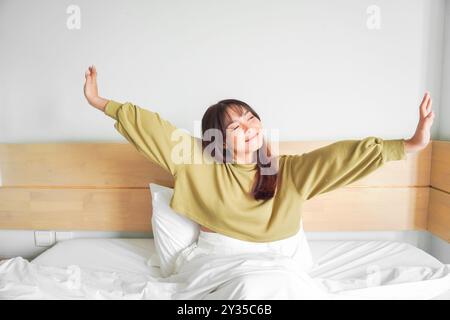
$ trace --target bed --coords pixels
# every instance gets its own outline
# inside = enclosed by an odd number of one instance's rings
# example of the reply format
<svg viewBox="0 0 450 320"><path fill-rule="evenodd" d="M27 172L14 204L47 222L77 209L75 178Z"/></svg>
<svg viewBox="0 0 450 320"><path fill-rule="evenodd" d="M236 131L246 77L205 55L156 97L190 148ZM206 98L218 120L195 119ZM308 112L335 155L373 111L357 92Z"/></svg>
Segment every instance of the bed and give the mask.
<svg viewBox="0 0 450 320"><path fill-rule="evenodd" d="M29 262L19 257L0 262L0 274L8 272L8 277L3 276L0 287L0 298L7 299L172 299L171 293L176 290L172 282L165 283L159 272L159 263L153 239L116 238L110 239L93 238L67 240L58 243ZM361 240L353 241L309 240L314 266L309 275L324 286L339 299L450 299L450 264L444 264L424 251L410 244L395 241ZM149 281L153 284L151 294L147 290ZM375 278L378 282L372 285ZM208 294L202 298L208 299Z"/></svg>
<svg viewBox="0 0 450 320"><path fill-rule="evenodd" d="M129 145L121 143L65 143L61 144L0 144L0 167L2 171L2 184L0 188L0 229L35 230L82 230L144 232L151 231L151 198L148 186L150 182L172 187L174 181L160 168L152 164ZM187 284L161 278L152 238L134 239L105 239L93 238L61 241L31 261L18 257L0 261L0 299L86 299L130 299L227 298L211 288L224 285L215 282L220 266L206 260L211 272L207 277L201 274L193 281L209 283L211 294L205 294L207 287L184 291L184 295L176 294ZM402 162L387 163L383 168L345 188L320 196L306 204L303 218L306 231L345 231L424 230L450 243L450 141L433 141L426 149ZM365 240L352 241L310 240L310 245L315 264L308 277L338 299L450 299L450 265L442 262L415 246L397 241ZM330 141L314 142L286 142L280 144L280 153L302 153L330 143ZM230 275L230 269L220 274ZM253 265L249 256L248 265Z"/></svg>

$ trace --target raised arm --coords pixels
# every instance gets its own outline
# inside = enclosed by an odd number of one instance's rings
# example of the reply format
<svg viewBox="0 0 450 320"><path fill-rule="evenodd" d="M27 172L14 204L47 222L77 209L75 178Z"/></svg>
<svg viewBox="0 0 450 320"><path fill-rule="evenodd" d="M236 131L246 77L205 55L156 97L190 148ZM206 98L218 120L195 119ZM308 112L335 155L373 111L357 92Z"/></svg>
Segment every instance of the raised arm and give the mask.
<svg viewBox="0 0 450 320"><path fill-rule="evenodd" d="M405 159L406 155L404 145L404 139L384 140L378 137L367 137L361 140L347 140L339 141L307 153L296 155L285 155L288 174L291 177L296 189L303 198L307 200L317 195L328 192L347 185L365 176L379 168L388 161L399 160Z"/></svg>
<svg viewBox="0 0 450 320"><path fill-rule="evenodd" d="M379 168L389 161L406 159L406 154L420 151L426 147L430 140L430 131L435 115L431 108L432 102L430 94L426 91L419 108L419 121L414 135L409 139L398 139L384 140L378 137L367 137L361 140L349 140L339 141L311 152L298 155L286 155L286 169L300 195L306 199L310 199L315 196L347 185L365 176Z"/></svg>
<svg viewBox="0 0 450 320"><path fill-rule="evenodd" d="M94 107L104 112L108 99L103 98L99 96L98 92L97 77L97 72L95 66L90 66L85 73L84 94L89 104Z"/></svg>
<svg viewBox="0 0 450 320"><path fill-rule="evenodd" d="M191 135L184 131L177 128L170 122L160 117L159 113L148 110L129 102L123 103L108 99L101 98L98 94L96 79L97 74L94 66L90 67L86 74L85 95L89 103L116 121L114 125L117 131L141 153L147 158L175 176L183 162L176 158L172 154L180 140L185 139L192 139Z"/></svg>

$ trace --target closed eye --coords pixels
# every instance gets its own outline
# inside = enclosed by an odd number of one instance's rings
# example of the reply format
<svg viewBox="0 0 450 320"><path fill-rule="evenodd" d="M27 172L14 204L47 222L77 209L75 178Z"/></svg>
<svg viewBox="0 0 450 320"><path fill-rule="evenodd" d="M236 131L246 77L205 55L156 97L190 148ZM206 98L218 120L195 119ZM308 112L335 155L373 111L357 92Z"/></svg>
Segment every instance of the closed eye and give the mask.
<svg viewBox="0 0 450 320"><path fill-rule="evenodd" d="M255 118L252 114L251 115L248 119L249 120L253 119L254 118ZM239 128L239 125L235 126L237 127L232 128L233 131Z"/></svg>

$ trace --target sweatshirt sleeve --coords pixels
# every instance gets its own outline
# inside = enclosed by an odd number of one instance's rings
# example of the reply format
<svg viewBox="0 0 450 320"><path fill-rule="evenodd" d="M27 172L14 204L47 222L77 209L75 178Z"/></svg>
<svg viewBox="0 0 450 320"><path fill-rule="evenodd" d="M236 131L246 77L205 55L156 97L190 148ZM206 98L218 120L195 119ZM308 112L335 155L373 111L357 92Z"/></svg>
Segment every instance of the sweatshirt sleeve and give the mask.
<svg viewBox="0 0 450 320"><path fill-rule="evenodd" d="M383 166L387 161L401 160L406 159L404 143L404 139L398 139L384 140L378 137L367 137L361 140L342 140L317 149L310 152L297 155L287 155L286 161L289 174L292 178L295 187L301 196L307 200L317 195L328 192L347 185L356 181L366 176L370 173Z"/></svg>
<svg viewBox="0 0 450 320"><path fill-rule="evenodd" d="M109 100L105 108L104 113L112 118L116 120L114 126L119 133L123 136L141 153L147 158L175 176L180 166L180 161L173 161L176 159L172 155L172 150L178 142L172 140L179 140L178 136L183 135L190 137L190 135L181 129L177 131L176 137L171 136L177 128L170 122L160 117L159 113L142 108L129 102L123 104L113 100Z"/></svg>

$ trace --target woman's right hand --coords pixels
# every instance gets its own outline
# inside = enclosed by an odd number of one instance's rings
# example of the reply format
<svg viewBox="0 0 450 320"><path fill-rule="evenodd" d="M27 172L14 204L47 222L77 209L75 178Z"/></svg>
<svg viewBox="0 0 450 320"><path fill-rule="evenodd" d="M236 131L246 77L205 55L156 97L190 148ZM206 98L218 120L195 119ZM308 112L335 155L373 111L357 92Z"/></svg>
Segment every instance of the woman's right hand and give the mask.
<svg viewBox="0 0 450 320"><path fill-rule="evenodd" d="M103 111L108 101L109 100L99 97L98 93L97 80L97 72L95 66L91 65L85 73L86 80L84 86L84 94L89 104Z"/></svg>

